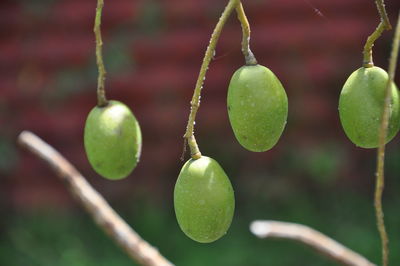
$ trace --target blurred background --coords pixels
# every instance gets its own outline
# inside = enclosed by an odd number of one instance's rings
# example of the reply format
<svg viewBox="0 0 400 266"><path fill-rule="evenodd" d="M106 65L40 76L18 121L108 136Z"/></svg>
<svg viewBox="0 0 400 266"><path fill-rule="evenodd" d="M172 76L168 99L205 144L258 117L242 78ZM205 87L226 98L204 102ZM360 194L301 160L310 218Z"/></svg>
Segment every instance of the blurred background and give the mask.
<svg viewBox="0 0 400 266"><path fill-rule="evenodd" d="M337 107L339 93L347 77L362 64L362 46L380 21L373 0L253 0L243 1L252 29L252 49L260 64L267 66L278 76L287 91L289 102L288 123L278 144L269 152L253 153L242 148L235 139L229 124L226 108L227 85L234 71L245 63L240 50L241 30L234 14L224 29L206 79L196 125L196 136L203 154L215 158L226 171L235 189L236 211L231 228L226 236L214 243L205 245L193 242L181 232L175 219L172 197L175 182L183 163L179 159L194 86L210 35L227 1L203 0L121 0L105 1L102 26L105 64L107 69L106 90L109 98L122 101L130 106L140 123L143 135L143 151L140 164L128 178L120 181L108 181L97 175L90 167L83 149L83 128L87 114L96 104L96 87L97 69L95 63L93 25L96 1L64 0L1 0L0 8L0 265L83 265L132 265L130 259L94 225L91 219L76 203L53 172L41 160L16 146L16 139L21 130L31 130L61 152L115 208L137 232L177 265L336 265L302 245L282 240L258 240L247 229L253 219L270 219L302 223L321 231L365 256L376 263L380 262L380 242L375 223L373 200L376 151L356 148L346 137L339 122ZM386 185L383 202L391 249L390 258L394 265L400 261L400 141L398 136L387 147L386 170ZM375 64L386 69L393 35L391 31L383 34L374 49ZM393 25L400 7L400 1L386 0L386 5Z"/></svg>

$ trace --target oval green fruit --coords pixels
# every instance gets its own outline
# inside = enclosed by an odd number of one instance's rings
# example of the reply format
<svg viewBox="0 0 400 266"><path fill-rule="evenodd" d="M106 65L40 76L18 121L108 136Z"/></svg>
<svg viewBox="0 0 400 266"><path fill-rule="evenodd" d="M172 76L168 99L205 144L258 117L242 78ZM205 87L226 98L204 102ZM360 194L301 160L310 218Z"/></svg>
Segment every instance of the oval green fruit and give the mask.
<svg viewBox="0 0 400 266"><path fill-rule="evenodd" d="M190 238L198 242L205 243L213 242L223 236L229 228L233 217L235 204L233 188L226 174L219 164L214 159L204 156L200 158L188 160L182 168L176 183L174 191L174 203L175 211L178 223L183 232Z"/></svg>
<svg viewBox="0 0 400 266"><path fill-rule="evenodd" d="M242 67L235 72L229 84L227 100L229 119L235 136L240 144L245 148L251 151L260 152L271 149L278 141L282 133L286 123L288 111L288 101L286 93L281 83L271 70L261 65L251 65Z"/></svg>
<svg viewBox="0 0 400 266"><path fill-rule="evenodd" d="M362 67L352 73L345 83L340 95L339 102L339 110L340 120L344 130L349 139L357 146L365 148L375 148L379 146L379 132L384 105L385 92L388 80L388 75L386 71L378 67L374 67L366 68ZM399 130L400 123L399 96L397 87L393 84L391 91L391 100L389 112L389 124L386 139L386 144L395 136Z"/></svg>
<svg viewBox="0 0 400 266"><path fill-rule="evenodd" d="M142 139L140 127L135 117L129 108L124 104L118 101L109 101L107 105L103 107L94 107L89 114L85 124L84 135L84 144L87 156L91 165L97 173L106 178L115 180L123 178L130 174L137 164L141 151Z"/></svg>

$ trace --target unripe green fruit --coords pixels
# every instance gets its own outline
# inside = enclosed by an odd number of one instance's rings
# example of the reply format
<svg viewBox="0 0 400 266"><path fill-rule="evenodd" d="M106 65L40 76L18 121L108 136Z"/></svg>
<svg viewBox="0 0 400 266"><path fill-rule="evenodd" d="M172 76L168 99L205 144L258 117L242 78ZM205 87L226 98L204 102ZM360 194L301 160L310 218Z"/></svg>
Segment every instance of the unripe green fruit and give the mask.
<svg viewBox="0 0 400 266"><path fill-rule="evenodd" d="M378 67L374 67L366 68L362 67L352 73L345 83L340 95L339 102L339 110L340 120L346 134L351 141L357 146L365 148L375 148L379 146L379 133L384 106L385 92L388 80L388 75L386 71ZM391 97L389 109L389 124L386 139L386 144L395 136L399 130L400 123L399 96L398 90L394 83L391 89Z"/></svg>
<svg viewBox="0 0 400 266"><path fill-rule="evenodd" d="M232 186L226 174L219 164L211 158L203 156L201 158L188 160L182 168L176 183L174 191L174 203L175 211L178 223L183 232L190 238L198 242L205 243L213 242L223 236L229 228L234 214L234 194Z"/></svg>
<svg viewBox="0 0 400 266"><path fill-rule="evenodd" d="M135 117L129 108L124 104L118 101L109 101L107 105L103 107L94 107L89 114L85 124L84 135L84 144L87 156L90 163L96 172L106 178L115 180L123 178L130 174L137 164L140 156L142 140L140 127Z"/></svg>
<svg viewBox="0 0 400 266"><path fill-rule="evenodd" d="M243 147L251 151L258 152L269 150L276 144L282 133L286 123L288 111L288 102L286 93L281 83L271 70L261 65L255 65L253 66L243 66L235 72L229 84L227 102L229 119L236 138Z"/></svg>

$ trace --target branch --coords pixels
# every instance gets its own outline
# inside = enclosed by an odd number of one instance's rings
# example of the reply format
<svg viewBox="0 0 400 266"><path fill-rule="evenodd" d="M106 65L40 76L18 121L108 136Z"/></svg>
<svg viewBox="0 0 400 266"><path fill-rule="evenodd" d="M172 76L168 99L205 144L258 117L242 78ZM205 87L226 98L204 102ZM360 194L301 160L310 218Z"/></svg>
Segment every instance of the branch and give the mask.
<svg viewBox="0 0 400 266"><path fill-rule="evenodd" d="M395 34L393 41L391 54L389 62L388 81L386 85L384 106L379 134L379 146L377 152L377 159L376 182L374 198L374 202L376 213L377 225L381 240L382 250L382 265L384 266L388 265L389 255L388 236L385 228L383 208L382 207L382 196L384 188L384 169L385 147L385 142L389 123L389 119L392 89L397 90L391 87L394 81L397 59L399 51L400 35L400 12L399 14Z"/></svg>
<svg viewBox="0 0 400 266"><path fill-rule="evenodd" d="M250 231L259 238L269 238L288 239L300 242L309 246L320 253L343 265L354 266L371 266L376 265L370 262L365 258L325 235L307 226L293 223L274 221L260 221L253 221L250 226Z"/></svg>
<svg viewBox="0 0 400 266"><path fill-rule="evenodd" d="M57 175L67 186L69 190L75 197L78 202L83 206L100 228L104 230L117 244L127 252L130 257L142 265L157 266L167 266L174 265L165 258L153 247L139 236L110 206L105 200L65 158L53 148L31 132L23 131L18 138L18 143L46 162L54 171Z"/></svg>

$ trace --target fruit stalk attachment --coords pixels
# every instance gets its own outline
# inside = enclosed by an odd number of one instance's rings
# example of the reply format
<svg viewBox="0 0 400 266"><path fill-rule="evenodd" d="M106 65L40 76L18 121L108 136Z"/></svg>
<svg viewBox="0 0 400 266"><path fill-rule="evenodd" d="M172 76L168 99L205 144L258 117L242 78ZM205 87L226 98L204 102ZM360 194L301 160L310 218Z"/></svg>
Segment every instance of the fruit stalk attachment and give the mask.
<svg viewBox="0 0 400 266"><path fill-rule="evenodd" d="M372 54L372 49L374 45L374 43L381 35L384 30L391 30L391 26L387 13L385 9L384 1L382 0L376 0L375 2L377 6L377 7L380 17L381 20L378 26L375 30L368 38L365 44L363 52L363 67L369 68L374 66Z"/></svg>
<svg viewBox="0 0 400 266"><path fill-rule="evenodd" d="M223 28L227 20L232 12L240 2L239 0L229 0L229 1L222 14L216 26L215 27L210 39L209 44L206 50L195 87L193 96L191 102L191 108L186 129L184 136L186 139L190 149L192 158L197 159L201 157L201 153L198 146L194 136L194 127L196 115L200 105L200 100L201 92L205 78L206 73L208 69L210 62L213 57L217 43Z"/></svg>
<svg viewBox="0 0 400 266"><path fill-rule="evenodd" d="M240 1L236 7L236 9L237 17L241 24L242 30L242 52L245 58L245 61L246 65L257 65L257 61L255 57L250 48L250 32L251 34L250 26L245 13L243 6L241 2Z"/></svg>
<svg viewBox="0 0 400 266"><path fill-rule="evenodd" d="M97 96L97 105L100 107L105 107L108 103L105 93L105 88L104 84L105 80L105 75L106 73L103 61L102 54L102 45L103 45L100 26L101 26L101 19L102 11L104 4L104 0L98 0L97 3L95 21L94 28L93 30L95 34L96 44L96 61L98 68L98 73Z"/></svg>
<svg viewBox="0 0 400 266"><path fill-rule="evenodd" d="M384 222L384 215L382 207L382 197L384 186L384 168L385 146L385 137L387 133L389 121L389 108L391 99L390 94L391 88L393 84L395 74L397 58L398 57L400 40L400 12L398 19L392 46L388 72L389 76L388 81L386 86L384 106L379 135L379 145L377 153L377 160L376 183L374 199L375 210L376 212L377 225L381 240L382 250L382 265L384 266L388 265L388 257L389 253L388 242L388 238Z"/></svg>

